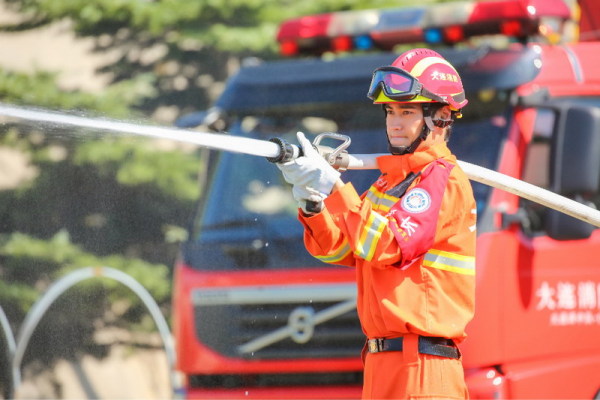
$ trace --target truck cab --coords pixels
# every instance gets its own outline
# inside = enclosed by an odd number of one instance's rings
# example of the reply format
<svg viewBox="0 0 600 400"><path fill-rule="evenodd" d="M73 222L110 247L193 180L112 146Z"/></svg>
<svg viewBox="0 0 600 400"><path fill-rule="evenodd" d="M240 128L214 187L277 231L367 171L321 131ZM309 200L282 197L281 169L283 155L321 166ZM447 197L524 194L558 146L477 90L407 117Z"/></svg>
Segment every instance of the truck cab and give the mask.
<svg viewBox="0 0 600 400"><path fill-rule="evenodd" d="M385 10L370 10L299 18L283 24L277 37L286 56L312 51L321 55L245 65L229 82L213 108L201 116L204 124L234 135L267 140L277 136L294 143L296 131L304 131L309 138L323 132L337 132L351 137L350 153L381 153L387 151L383 110L365 97L373 69L390 64L398 56L391 46L421 40L442 54L460 72L469 103L453 128L449 146L459 159L515 177L595 207L600 203L600 43L594 41L554 44L539 40L539 32L556 28L570 19L571 12L562 1L498 0ZM209 152L207 179L190 230L189 238L182 246L174 277L173 317L179 369L184 375L187 398L360 398L362 379L360 352L365 340L356 316L354 270L322 263L306 252L291 190L276 167L260 157L223 152ZM591 225L489 186L473 182L478 218L476 316L467 328L468 338L460 345L471 398L596 398L600 389L600 272L600 232ZM348 170L341 175L361 191L377 179L378 171ZM450 45L483 33L496 35L491 43L466 46ZM489 45L499 39L509 41L501 47ZM370 44L384 51L361 48ZM352 47L359 53L348 54Z"/></svg>

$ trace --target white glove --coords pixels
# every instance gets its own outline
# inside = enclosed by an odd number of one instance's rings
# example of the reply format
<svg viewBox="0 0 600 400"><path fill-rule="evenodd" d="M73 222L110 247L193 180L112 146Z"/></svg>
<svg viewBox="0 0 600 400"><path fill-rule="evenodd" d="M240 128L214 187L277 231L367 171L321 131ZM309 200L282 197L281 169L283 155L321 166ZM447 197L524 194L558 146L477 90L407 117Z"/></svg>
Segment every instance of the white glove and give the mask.
<svg viewBox="0 0 600 400"><path fill-rule="evenodd" d="M293 196L304 213L310 215L315 214L321 211L323 207L323 202L327 196L324 195L313 188L299 185L294 185L292 191Z"/></svg>
<svg viewBox="0 0 600 400"><path fill-rule="evenodd" d="M307 140L302 132L298 132L297 137L302 149L304 155L291 161L284 163L276 163L277 167L281 170L286 181L295 186L301 186L314 189L325 196L329 195L335 183L340 178L340 173L331 166L313 147L309 140Z"/></svg>

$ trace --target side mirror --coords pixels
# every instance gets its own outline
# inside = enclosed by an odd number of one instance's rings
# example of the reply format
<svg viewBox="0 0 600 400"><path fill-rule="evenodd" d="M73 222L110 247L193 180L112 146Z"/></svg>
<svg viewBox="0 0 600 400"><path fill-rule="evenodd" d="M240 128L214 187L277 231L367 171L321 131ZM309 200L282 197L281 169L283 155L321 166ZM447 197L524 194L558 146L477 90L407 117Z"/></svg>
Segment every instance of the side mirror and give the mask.
<svg viewBox="0 0 600 400"><path fill-rule="evenodd" d="M217 107L212 107L207 110L192 113L184 115L175 121L175 126L182 128L193 128L202 125L215 132L220 132L226 130L228 126L228 123L226 113L221 109Z"/></svg>
<svg viewBox="0 0 600 400"><path fill-rule="evenodd" d="M600 108L575 106L561 110L553 138L550 163L550 187L555 192L588 205L594 205L589 200L600 190ZM553 210L548 213L546 226L549 237L560 240L581 239L588 238L596 227L592 225Z"/></svg>

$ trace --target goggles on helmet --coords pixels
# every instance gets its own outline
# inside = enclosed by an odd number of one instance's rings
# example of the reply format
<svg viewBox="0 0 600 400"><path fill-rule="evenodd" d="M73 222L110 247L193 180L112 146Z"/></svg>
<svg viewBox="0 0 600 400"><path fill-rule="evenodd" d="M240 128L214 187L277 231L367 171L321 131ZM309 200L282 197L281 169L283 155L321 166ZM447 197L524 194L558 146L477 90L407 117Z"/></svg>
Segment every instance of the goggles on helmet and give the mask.
<svg viewBox="0 0 600 400"><path fill-rule="evenodd" d="M397 101L407 101L412 100L421 95L429 99L439 102L447 104L447 101L435 94L429 91L414 77L407 72L399 68L390 66L386 66L375 69L367 96L371 99L375 101L381 90L389 99Z"/></svg>

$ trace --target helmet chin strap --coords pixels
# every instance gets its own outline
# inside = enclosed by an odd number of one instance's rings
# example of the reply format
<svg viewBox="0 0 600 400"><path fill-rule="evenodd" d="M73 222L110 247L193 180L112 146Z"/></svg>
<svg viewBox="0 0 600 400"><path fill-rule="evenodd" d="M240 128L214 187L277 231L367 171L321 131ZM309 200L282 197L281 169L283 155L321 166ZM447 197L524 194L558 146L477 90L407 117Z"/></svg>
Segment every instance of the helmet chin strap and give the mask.
<svg viewBox="0 0 600 400"><path fill-rule="evenodd" d="M390 141L389 136L388 137L388 149L392 155L402 155L414 153L414 152L423 140L425 140L430 132L429 128L426 123L422 129L421 134L408 146L393 146Z"/></svg>
<svg viewBox="0 0 600 400"><path fill-rule="evenodd" d="M453 119L439 119L433 120L432 116L438 108L430 105L430 104L425 103L421 106L423 107L424 123L421 133L409 146L392 146L388 135L388 148L391 154L396 155L402 155L414 153L423 140L425 140L430 133L436 127L444 128L449 126L453 123Z"/></svg>

